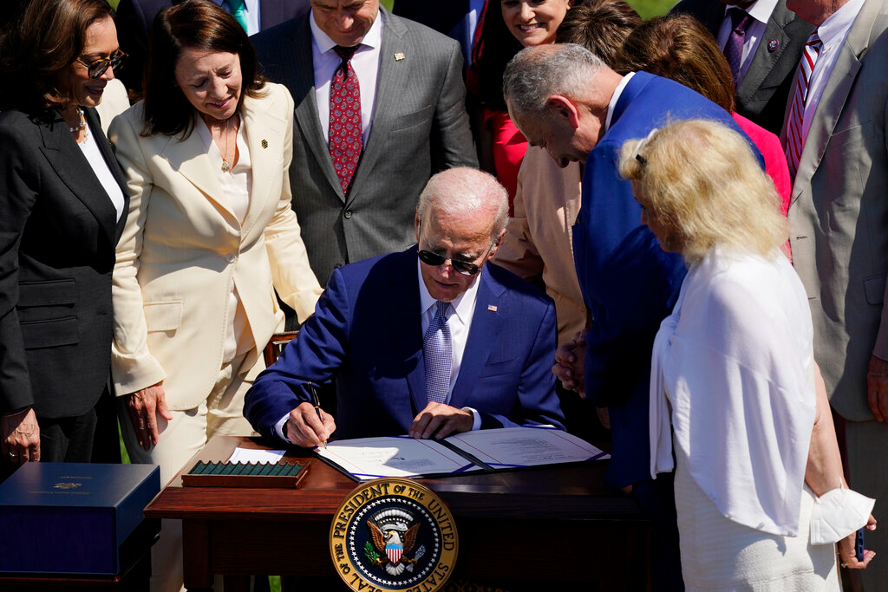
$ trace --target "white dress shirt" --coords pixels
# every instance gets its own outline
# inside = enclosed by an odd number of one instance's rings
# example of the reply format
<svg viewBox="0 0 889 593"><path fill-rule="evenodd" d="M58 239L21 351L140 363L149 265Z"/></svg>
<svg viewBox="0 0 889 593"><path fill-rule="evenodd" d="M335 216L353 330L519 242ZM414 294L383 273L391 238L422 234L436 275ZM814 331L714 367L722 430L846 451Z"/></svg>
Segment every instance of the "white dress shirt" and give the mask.
<svg viewBox="0 0 889 593"><path fill-rule="evenodd" d="M864 0L850 0L818 27L818 35L822 42L823 46L816 62L809 84L803 120L803 148L815 113L841 49L855 20L864 4Z"/></svg>
<svg viewBox="0 0 889 593"><path fill-rule="evenodd" d="M107 163L103 157L96 142L91 128L87 128L87 135L84 141L78 144L96 176L105 190L116 212L116 220L119 220L123 213L125 199L120 186L114 177Z"/></svg>
<svg viewBox="0 0 889 593"><path fill-rule="evenodd" d="M739 80L743 80L758 46L761 41L769 19L777 4L778 0L759 0L744 9L753 20L747 27L742 53L739 76ZM736 6L726 6L725 15L717 35L717 42L720 48L724 50L731 31L731 19L727 12Z"/></svg>
<svg viewBox="0 0 889 593"><path fill-rule="evenodd" d="M383 25L382 18L379 13L373 24L359 45L351 60L351 64L358 78L360 90L363 145L367 145L374 111L375 95L379 70ZM343 61L334 49L338 45L318 27L314 19L313 10L308 18L312 35L312 56L314 73L315 91L318 113L325 141L329 143L329 98L331 81L336 70Z"/></svg>

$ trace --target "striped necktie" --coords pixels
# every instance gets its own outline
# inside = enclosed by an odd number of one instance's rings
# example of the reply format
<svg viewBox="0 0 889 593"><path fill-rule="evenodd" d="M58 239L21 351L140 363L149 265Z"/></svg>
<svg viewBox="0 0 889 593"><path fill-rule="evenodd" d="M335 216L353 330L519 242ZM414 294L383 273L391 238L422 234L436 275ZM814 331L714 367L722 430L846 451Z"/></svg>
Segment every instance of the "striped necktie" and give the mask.
<svg viewBox="0 0 889 593"><path fill-rule="evenodd" d="M423 341L424 359L426 375L427 398L429 402L445 403L450 385L451 361L451 338L446 315L450 303L438 301L437 311L424 336Z"/></svg>
<svg viewBox="0 0 889 593"><path fill-rule="evenodd" d="M805 46L800 60L793 99L786 123L785 146L785 151L790 171L791 181L795 178L805 140L803 126L806 102L810 83L815 64L823 45L816 31L809 38Z"/></svg>

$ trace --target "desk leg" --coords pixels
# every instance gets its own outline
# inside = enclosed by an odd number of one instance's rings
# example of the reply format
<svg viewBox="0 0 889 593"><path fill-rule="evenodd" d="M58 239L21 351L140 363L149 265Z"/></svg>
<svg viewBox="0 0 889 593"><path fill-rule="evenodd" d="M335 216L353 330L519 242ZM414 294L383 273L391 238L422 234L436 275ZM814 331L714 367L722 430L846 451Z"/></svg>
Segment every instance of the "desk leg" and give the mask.
<svg viewBox="0 0 889 593"><path fill-rule="evenodd" d="M213 576L210 572L210 552L208 523L204 521L184 519L183 524L183 566L184 586L189 591L212 591Z"/></svg>

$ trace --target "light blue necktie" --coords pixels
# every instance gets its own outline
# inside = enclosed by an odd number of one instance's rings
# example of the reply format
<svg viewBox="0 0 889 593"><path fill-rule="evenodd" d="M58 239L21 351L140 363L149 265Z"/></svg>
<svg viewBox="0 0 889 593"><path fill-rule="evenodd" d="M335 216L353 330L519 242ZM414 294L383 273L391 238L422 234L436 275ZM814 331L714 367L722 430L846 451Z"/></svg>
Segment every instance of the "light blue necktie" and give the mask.
<svg viewBox="0 0 889 593"><path fill-rule="evenodd" d="M438 309L424 336L423 343L426 376L427 396L429 402L438 402L443 404L446 400L450 382L451 360L451 337L446 316L449 303L438 301Z"/></svg>
<svg viewBox="0 0 889 593"><path fill-rule="evenodd" d="M230 12L245 31L249 34L247 16L245 6L245 0L226 0L230 10Z"/></svg>

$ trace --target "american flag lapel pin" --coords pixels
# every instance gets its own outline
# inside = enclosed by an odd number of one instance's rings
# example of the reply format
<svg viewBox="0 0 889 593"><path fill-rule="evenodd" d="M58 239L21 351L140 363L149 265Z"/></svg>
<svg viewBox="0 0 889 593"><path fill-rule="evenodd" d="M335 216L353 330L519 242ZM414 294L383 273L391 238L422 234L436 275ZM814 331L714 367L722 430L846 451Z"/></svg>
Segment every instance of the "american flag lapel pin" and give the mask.
<svg viewBox="0 0 889 593"><path fill-rule="evenodd" d="M487 305L487 310L492 312L496 312L498 309L499 308L495 305Z"/></svg>
<svg viewBox="0 0 889 593"><path fill-rule="evenodd" d="M405 59L405 57L404 53L400 52L396 53L395 52L394 57L395 61L401 61Z"/></svg>

